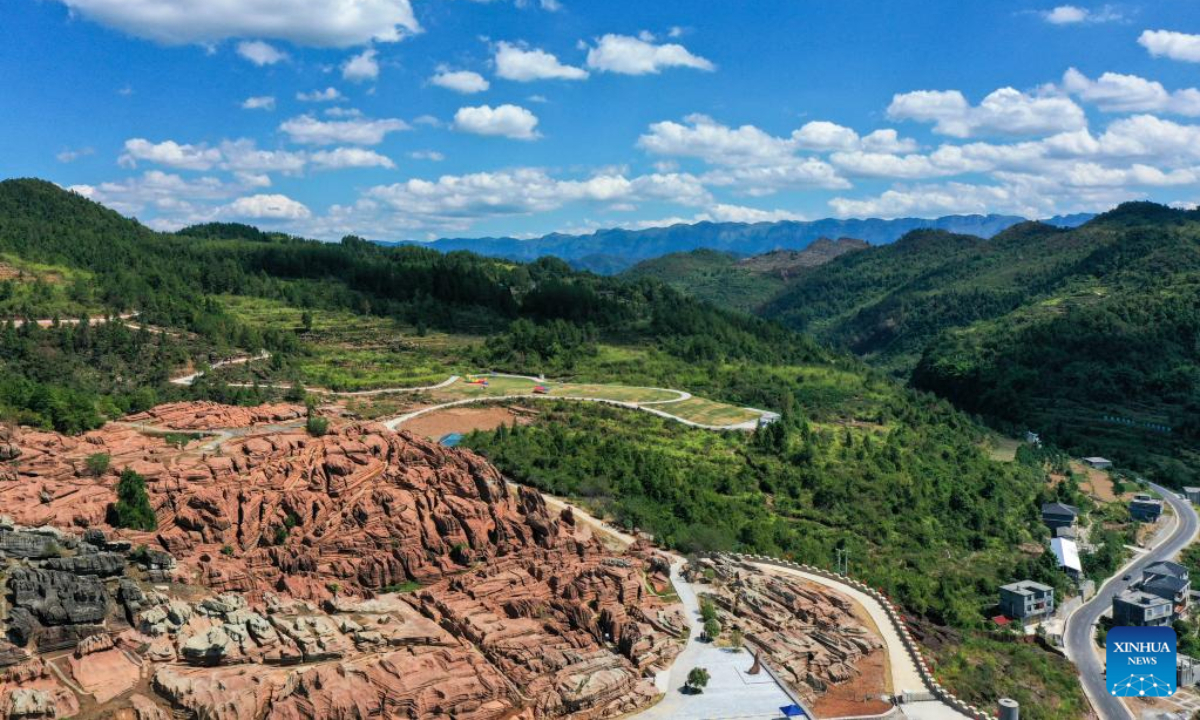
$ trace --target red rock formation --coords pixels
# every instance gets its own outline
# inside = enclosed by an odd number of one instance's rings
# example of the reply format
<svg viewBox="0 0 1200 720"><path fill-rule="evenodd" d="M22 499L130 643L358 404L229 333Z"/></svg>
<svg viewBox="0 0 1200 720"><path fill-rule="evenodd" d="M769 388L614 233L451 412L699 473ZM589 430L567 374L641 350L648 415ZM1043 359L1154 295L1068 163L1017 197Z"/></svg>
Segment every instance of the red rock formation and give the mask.
<svg viewBox="0 0 1200 720"><path fill-rule="evenodd" d="M164 548L176 557L175 579L224 593L197 603L146 589L127 617L134 627L112 641L89 637L59 664L93 700L133 720L157 720L170 705L209 718L383 717L498 719L563 717L608 718L646 705L656 692L646 678L678 653L682 614L646 589L665 586L667 566L646 547L620 556L608 551L567 511L551 514L538 493L523 488L515 492L483 458L372 425L349 425L318 439L297 431L257 431L180 449L127 425L113 424L77 439L26 430L5 440L18 451L17 482L0 483L0 502L21 525L101 526L120 471L129 467L144 475L159 526L153 534L108 530L111 539ZM150 679L158 699L116 699L140 677ZM88 474L86 459L97 452L111 455L110 469L99 478ZM367 597L413 580L425 586L414 594ZM75 695L50 696L69 710ZM173 411L151 411L153 417L174 418ZM324 602L324 612L305 601Z"/></svg>
<svg viewBox="0 0 1200 720"><path fill-rule="evenodd" d="M125 421L132 423L144 423L152 426L183 430L203 430L243 428L264 424L289 422L305 417L305 406L293 404L267 404L251 407L230 406L211 402L177 402L158 406L148 411L126 417Z"/></svg>

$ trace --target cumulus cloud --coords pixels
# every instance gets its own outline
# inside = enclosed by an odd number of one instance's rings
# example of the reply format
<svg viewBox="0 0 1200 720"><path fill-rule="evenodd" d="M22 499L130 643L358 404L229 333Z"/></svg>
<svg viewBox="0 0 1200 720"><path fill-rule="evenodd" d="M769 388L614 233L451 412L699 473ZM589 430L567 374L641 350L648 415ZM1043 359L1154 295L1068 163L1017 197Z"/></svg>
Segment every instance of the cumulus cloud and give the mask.
<svg viewBox="0 0 1200 720"><path fill-rule="evenodd" d="M796 147L806 150L819 151L848 151L861 150L870 152L885 153L911 152L917 149L917 143L913 140L899 137L898 133L893 129L888 128L876 130L862 137L853 129L826 121L811 121L792 133L792 139Z"/></svg>
<svg viewBox="0 0 1200 720"><path fill-rule="evenodd" d="M335 87L328 87L323 90L315 90L307 92L297 92L296 99L303 102L336 102L344 99L344 97Z"/></svg>
<svg viewBox="0 0 1200 720"><path fill-rule="evenodd" d="M314 152L309 156L309 160L318 167L336 169L378 167L394 169L396 164L389 158L374 151L361 148L343 147L331 150Z"/></svg>
<svg viewBox="0 0 1200 720"><path fill-rule="evenodd" d="M209 170L221 161L221 151L201 145L181 144L171 140L155 143L143 138L131 138L124 143L124 152L117 161L124 167L136 167L138 161L146 161L174 168L192 170Z"/></svg>
<svg viewBox="0 0 1200 720"><path fill-rule="evenodd" d="M280 130L288 135L292 141L299 144L324 145L343 143L358 145L378 145L390 132L409 130L409 125L402 120L393 118L385 119L354 118L344 120L322 121L310 115L302 115L288 120L281 124Z"/></svg>
<svg viewBox="0 0 1200 720"><path fill-rule="evenodd" d="M556 178L540 168L518 168L510 170L441 176L435 180L414 179L369 188L351 205L334 205L326 215L307 224L311 231L323 237L335 237L348 232L366 233L375 236L389 236L399 232L423 231L433 233L466 232L479 221L553 211L573 203L587 203L607 208L622 207L641 201L661 201L701 207L713 205L713 199L696 177L685 174L653 174L630 177L620 170L605 170L583 178Z"/></svg>
<svg viewBox="0 0 1200 720"><path fill-rule="evenodd" d="M685 118L683 123L668 121L654 123L638 140L639 147L654 154L676 157L690 157L721 167L702 176L705 183L717 186L734 186L744 193L753 195L768 194L780 188L797 187L845 188L850 184L828 163L818 158L797 156L796 151L802 144L794 135L800 135L806 142L833 142L830 137L818 138L824 134L840 134L823 126L799 131L789 138L776 137L752 125L744 125L734 128L719 123L707 116L695 114ZM843 136L838 142L848 142L850 138Z"/></svg>
<svg viewBox="0 0 1200 720"><path fill-rule="evenodd" d="M243 41L237 44L237 53L257 66L273 65L288 59L288 54L263 41Z"/></svg>
<svg viewBox="0 0 1200 720"><path fill-rule="evenodd" d="M514 139L533 140L541 136L536 130L538 118L527 109L511 104L504 104L494 108L487 105L461 108L456 112L453 125L456 130L474 134L490 136L501 136Z"/></svg>
<svg viewBox="0 0 1200 720"><path fill-rule="evenodd" d="M528 49L504 41L497 43L493 60L495 65L496 75L505 79L523 82L549 79L570 80L582 80L588 77L588 72L581 68L561 63L556 56L540 49Z"/></svg>
<svg viewBox="0 0 1200 720"><path fill-rule="evenodd" d="M212 43L231 38L257 37L289 41L299 45L319 47L349 47L372 42L394 42L421 30L408 0L224 0L58 0L74 11L87 18L136 36L167 44Z"/></svg>
<svg viewBox="0 0 1200 720"><path fill-rule="evenodd" d="M1072 5L1062 5L1041 13L1044 20L1050 24L1059 25L1067 25L1087 23L1096 23L1115 22L1123 19L1123 15L1115 8L1106 5L1099 9L1093 10Z"/></svg>
<svg viewBox="0 0 1200 720"><path fill-rule="evenodd" d="M982 134L1025 135L1038 135L1075 130L1086 127L1087 121L1083 110L1068 98L1055 96L1033 96L1011 88L1001 88L987 95L978 106L971 106L963 94L957 90L941 91L923 90L895 95L887 110L888 117L897 120L910 120L935 124L933 131L950 136L964 138Z"/></svg>
<svg viewBox="0 0 1200 720"><path fill-rule="evenodd" d="M678 67L709 71L715 70L715 65L707 59L693 54L681 45L674 43L656 44L651 37L634 37L607 33L599 39L594 47L589 48L586 64L589 68L600 71L631 75L658 74L664 69Z"/></svg>
<svg viewBox="0 0 1200 720"><path fill-rule="evenodd" d="M1163 112L1191 116L1200 116L1200 90L1191 88L1168 92L1161 83L1136 76L1106 72L1094 81L1074 68L1070 68L1064 75L1062 85L1064 90L1075 95L1107 112Z"/></svg>
<svg viewBox="0 0 1200 720"><path fill-rule="evenodd" d="M374 80L379 77L380 67L377 59L377 51L373 48L369 48L350 58L341 66L342 75L345 80L357 83Z"/></svg>
<svg viewBox="0 0 1200 720"><path fill-rule="evenodd" d="M276 104L276 100L274 96L253 96L245 99L240 106L244 109L249 109L274 110Z"/></svg>
<svg viewBox="0 0 1200 720"><path fill-rule="evenodd" d="M715 222L757 223L764 222L796 221L805 220L804 215L785 210L766 210L745 206L729 204L716 204L697 217L697 221L704 220Z"/></svg>
<svg viewBox="0 0 1200 720"><path fill-rule="evenodd" d="M1185 62L1200 62L1200 35L1163 30L1146 30L1139 36L1138 43L1147 49L1153 57L1162 57Z"/></svg>
<svg viewBox="0 0 1200 720"><path fill-rule="evenodd" d="M282 194L258 194L238 198L221 209L221 215L238 218L277 220L297 220L309 218L312 214L307 206Z"/></svg>
<svg viewBox="0 0 1200 720"><path fill-rule="evenodd" d="M440 66L437 71L430 79L431 84L463 94L471 94L486 91L490 86L488 80L478 73L464 70L454 71L444 66Z"/></svg>
<svg viewBox="0 0 1200 720"><path fill-rule="evenodd" d="M72 185L68 189L101 203L125 215L139 215L148 209L172 217L167 223L175 228L188 224L212 219L212 210L196 203L225 199L242 190L240 186L228 184L214 177L202 177L192 180L185 179L179 175L152 169L141 174L121 181L106 182L96 185Z"/></svg>
<svg viewBox="0 0 1200 720"><path fill-rule="evenodd" d="M638 139L638 147L659 155L700 158L710 163L726 165L759 164L776 162L782 157L792 154L794 147L790 140L773 136L752 125L745 125L735 128L726 126L703 114L693 114L684 118L684 122L663 121L651 124L649 130Z"/></svg>

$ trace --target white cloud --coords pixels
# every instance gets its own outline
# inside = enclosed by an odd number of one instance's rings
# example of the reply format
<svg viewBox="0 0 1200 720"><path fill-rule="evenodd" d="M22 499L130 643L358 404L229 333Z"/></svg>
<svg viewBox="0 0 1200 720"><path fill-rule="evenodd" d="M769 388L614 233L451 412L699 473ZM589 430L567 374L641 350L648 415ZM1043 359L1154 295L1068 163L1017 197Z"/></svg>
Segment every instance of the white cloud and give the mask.
<svg viewBox="0 0 1200 720"><path fill-rule="evenodd" d="M474 134L492 136L499 136L523 140L532 140L540 137L536 130L538 119L531 111L515 105L505 104L494 108L488 105L461 108L455 113L454 126L457 130Z"/></svg>
<svg viewBox="0 0 1200 720"><path fill-rule="evenodd" d="M276 104L276 100L274 96L253 96L245 99L240 106L244 109L251 109L274 110Z"/></svg>
<svg viewBox="0 0 1200 720"><path fill-rule="evenodd" d="M855 130L827 121L811 121L792 133L792 139L797 148L821 152L862 150L870 152L885 153L911 152L917 149L917 143L910 139L902 139L894 129L887 128L876 130L861 138Z"/></svg>
<svg viewBox="0 0 1200 720"><path fill-rule="evenodd" d="M409 153L409 157L416 160L421 160L435 162L442 162L445 158L443 153L433 150L418 150Z"/></svg>
<svg viewBox="0 0 1200 720"><path fill-rule="evenodd" d="M697 217L697 221L704 220L715 222L757 223L764 222L796 221L805 220L803 215L784 210L765 210L746 206L727 204L716 204Z"/></svg>
<svg viewBox="0 0 1200 720"><path fill-rule="evenodd" d="M296 99L303 102L336 102L344 99L344 97L335 87L328 87L323 90L315 90L308 92L297 92Z"/></svg>
<svg viewBox="0 0 1200 720"><path fill-rule="evenodd" d="M1200 35L1163 30L1152 31L1147 29L1139 36L1138 43L1147 49L1153 57L1164 57L1178 61L1191 62L1200 62Z"/></svg>
<svg viewBox="0 0 1200 720"><path fill-rule="evenodd" d="M723 125L703 114L692 114L683 119L685 124L668 121L653 123L637 142L638 146L652 153L669 156L700 158L710 163L725 165L770 164L792 154L794 146L790 140L773 136L750 124L734 128Z"/></svg>
<svg viewBox="0 0 1200 720"><path fill-rule="evenodd" d="M581 68L563 64L555 56L540 49L527 49L504 41L497 43L494 58L496 75L502 78L522 82L549 79L572 80L582 80L588 78L589 73Z"/></svg>
<svg viewBox="0 0 1200 720"><path fill-rule="evenodd" d="M297 220L310 218L312 213L305 205L282 194L257 194L238 198L221 209L221 215L238 218L278 220Z"/></svg>
<svg viewBox="0 0 1200 720"><path fill-rule="evenodd" d="M222 160L220 150L201 145L180 144L170 140L154 143L143 138L131 138L124 143L125 152L119 157L119 163L126 167L136 167L138 161L146 161L175 168L191 170L209 170Z"/></svg>
<svg viewBox="0 0 1200 720"><path fill-rule="evenodd" d="M519 8L527 8L536 5L542 9L551 12L555 12L562 9L561 3L556 0L536 0L536 4L533 0L514 0L514 5ZM498 0L471 0L480 4L488 4Z"/></svg>
<svg viewBox="0 0 1200 720"><path fill-rule="evenodd" d="M694 114L685 118L685 124L667 121L652 124L647 132L638 139L638 147L655 154L676 157L692 157L723 168L711 171L702 176L704 183L719 186L732 186L744 193L754 195L768 194L780 188L797 187L845 188L850 184L828 163L815 157L798 157L795 153L802 142L794 138L779 138L751 125L734 128L723 125L704 115ZM796 133L810 142L830 129L820 126Z"/></svg>
<svg viewBox="0 0 1200 720"><path fill-rule="evenodd" d="M800 148L818 151L858 149L860 140L858 133L852 129L827 121L813 121L807 123L799 129L793 132L792 137Z"/></svg>
<svg viewBox="0 0 1200 720"><path fill-rule="evenodd" d="M343 143L359 145L375 145L381 143L388 133L410 129L409 125L400 119L376 119L358 118L334 121L325 121L319 120L310 115L303 115L286 120L279 129L287 134L293 142L301 144L326 145Z"/></svg>
<svg viewBox="0 0 1200 720"><path fill-rule="evenodd" d="M1200 90L1191 88L1168 92L1161 83L1136 76L1107 72L1094 81L1074 68L1070 68L1064 75L1062 85L1064 90L1095 104L1102 110L1110 112L1136 112L1157 111L1192 116L1200 116Z"/></svg>
<svg viewBox="0 0 1200 720"><path fill-rule="evenodd" d="M960 91L955 90L945 91L917 91L895 95L887 111L888 117L892 119L934 123L934 132L964 138L980 134L1038 135L1075 130L1086 127L1086 117L1082 110L1068 98L1055 96L1033 96L1011 88L1001 88L987 95L978 106L972 107Z"/></svg>
<svg viewBox="0 0 1200 720"><path fill-rule="evenodd" d="M315 165L322 168L354 168L381 167L391 169L395 169L395 163L389 158L374 151L361 148L343 147L331 150L314 152L309 157L310 161Z"/></svg>
<svg viewBox="0 0 1200 720"><path fill-rule="evenodd" d="M90 147L81 147L75 149L65 148L55 155L56 159L60 162L65 164L73 162L79 158L92 155L95 151Z"/></svg>
<svg viewBox="0 0 1200 720"><path fill-rule="evenodd" d="M380 68L377 58L377 51L373 48L368 48L361 53L351 57L341 66L342 76L347 81L358 83L378 79Z"/></svg>
<svg viewBox="0 0 1200 720"><path fill-rule="evenodd" d="M1065 25L1087 23L1096 23L1115 22L1123 19L1123 15L1117 10L1111 6L1105 6L1097 10L1092 10L1072 5L1061 5L1042 13L1042 17L1049 23L1057 25Z"/></svg>
<svg viewBox="0 0 1200 720"><path fill-rule="evenodd" d="M365 44L371 41L394 42L421 30L408 0L58 0L85 17L136 36L167 44L212 43L231 38L259 37L290 41L299 45L321 47L348 47Z"/></svg>
<svg viewBox="0 0 1200 720"><path fill-rule="evenodd" d="M642 38L607 33L598 40L596 46L589 49L587 57L587 67L600 71L633 75L656 74L667 68L679 67L710 71L715 70L715 65L707 59L693 54L681 45L673 43L657 44Z"/></svg>
<svg viewBox="0 0 1200 720"><path fill-rule="evenodd" d="M684 174L657 174L629 177L617 170L603 171L582 179L559 179L538 168L518 168L511 170L442 176L434 180L411 179L398 183L369 188L353 205L333 206L325 217L313 219L310 230L321 237L334 237L351 231L384 238L399 232L423 231L433 233L466 232L479 221L553 211L573 203L597 204L609 209L626 206L642 200L658 200L696 206L713 205L712 198L696 177Z"/></svg>
<svg viewBox="0 0 1200 720"><path fill-rule="evenodd" d="M105 182L98 185L75 185L67 188L126 215L138 215L149 209L172 216L174 220L168 222L175 227L211 219L211 212L193 203L200 201L210 201L224 199L239 191L240 187L226 184L214 177L203 177L193 180L186 180L178 175L155 170L151 170L119 182Z"/></svg>
<svg viewBox="0 0 1200 720"><path fill-rule="evenodd" d="M282 150L264 150L257 147L254 141L247 139L222 142L220 146L221 168L245 174L259 174L273 172L280 172L288 174L297 174L305 168L306 156L301 152Z"/></svg>
<svg viewBox="0 0 1200 720"><path fill-rule="evenodd" d="M481 74L471 71L453 71L441 65L437 71L430 79L431 84L463 94L472 94L489 90L490 84Z"/></svg>
<svg viewBox="0 0 1200 720"><path fill-rule="evenodd" d="M237 44L237 53L257 66L273 65L288 59L288 54L263 41L242 41Z"/></svg>
<svg viewBox="0 0 1200 720"><path fill-rule="evenodd" d="M337 118L355 118L362 117L363 113L359 110L355 108L335 107L325 108L323 112L325 116Z"/></svg>

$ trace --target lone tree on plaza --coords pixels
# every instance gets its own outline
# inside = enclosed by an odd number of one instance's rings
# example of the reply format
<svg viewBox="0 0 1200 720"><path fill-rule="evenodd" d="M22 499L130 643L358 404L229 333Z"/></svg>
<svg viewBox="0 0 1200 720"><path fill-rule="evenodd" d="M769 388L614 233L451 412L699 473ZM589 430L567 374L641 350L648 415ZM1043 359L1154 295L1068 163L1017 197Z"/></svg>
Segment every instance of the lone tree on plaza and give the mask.
<svg viewBox="0 0 1200 720"><path fill-rule="evenodd" d="M703 688L706 687L710 679L710 674L705 668L699 667L694 667L689 672L686 679L685 690L691 693L699 693L703 692Z"/></svg>

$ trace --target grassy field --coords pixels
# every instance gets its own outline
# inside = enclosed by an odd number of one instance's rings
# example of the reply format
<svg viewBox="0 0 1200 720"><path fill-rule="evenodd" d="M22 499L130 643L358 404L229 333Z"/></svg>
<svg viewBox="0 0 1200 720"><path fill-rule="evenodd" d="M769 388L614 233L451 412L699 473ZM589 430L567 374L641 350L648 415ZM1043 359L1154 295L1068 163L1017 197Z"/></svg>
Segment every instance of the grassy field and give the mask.
<svg viewBox="0 0 1200 720"><path fill-rule="evenodd" d="M289 381L298 379L307 386L343 391L356 391L395 387L410 387L437 384L453 374L463 374L474 369L464 361L468 351L480 338L429 331L424 332L386 318L358 315L344 311L310 310L311 330L304 331L304 310L271 300L223 295L220 300L230 312L245 322L259 328L291 329L302 338L305 350L285 371L286 377L263 364L227 368L222 376L231 381Z"/></svg>
<svg viewBox="0 0 1200 720"><path fill-rule="evenodd" d="M742 408L715 402L701 398L694 397L677 403L671 403L657 408L682 418L706 425L724 425L741 423L758 419L761 414Z"/></svg>
<svg viewBox="0 0 1200 720"><path fill-rule="evenodd" d="M386 396L349 402L347 409L361 416L375 418L398 414L412 407L414 403L435 404L467 399L532 394L536 385L545 384L551 397L590 397L629 403L664 403L655 408L701 424L719 425L740 423L756 419L758 415L735 406L699 398L678 402L678 392L650 387L662 374L658 365L668 363L675 369L680 364L652 348L600 345L597 353L579 366L570 382L538 381L521 377L488 376L488 386L467 383L480 369L472 360L479 337L418 330L385 318L363 316L344 311L304 310L271 300L227 295L219 299L232 315L257 328L290 329L300 337L304 349L281 368L266 362L223 367L218 373L226 382L288 383L298 381L309 388L348 392L437 385L454 374L465 378L446 387L421 393L418 397ZM310 327L305 329L306 311ZM686 384L688 376L677 378ZM697 371L697 383L703 375Z"/></svg>

